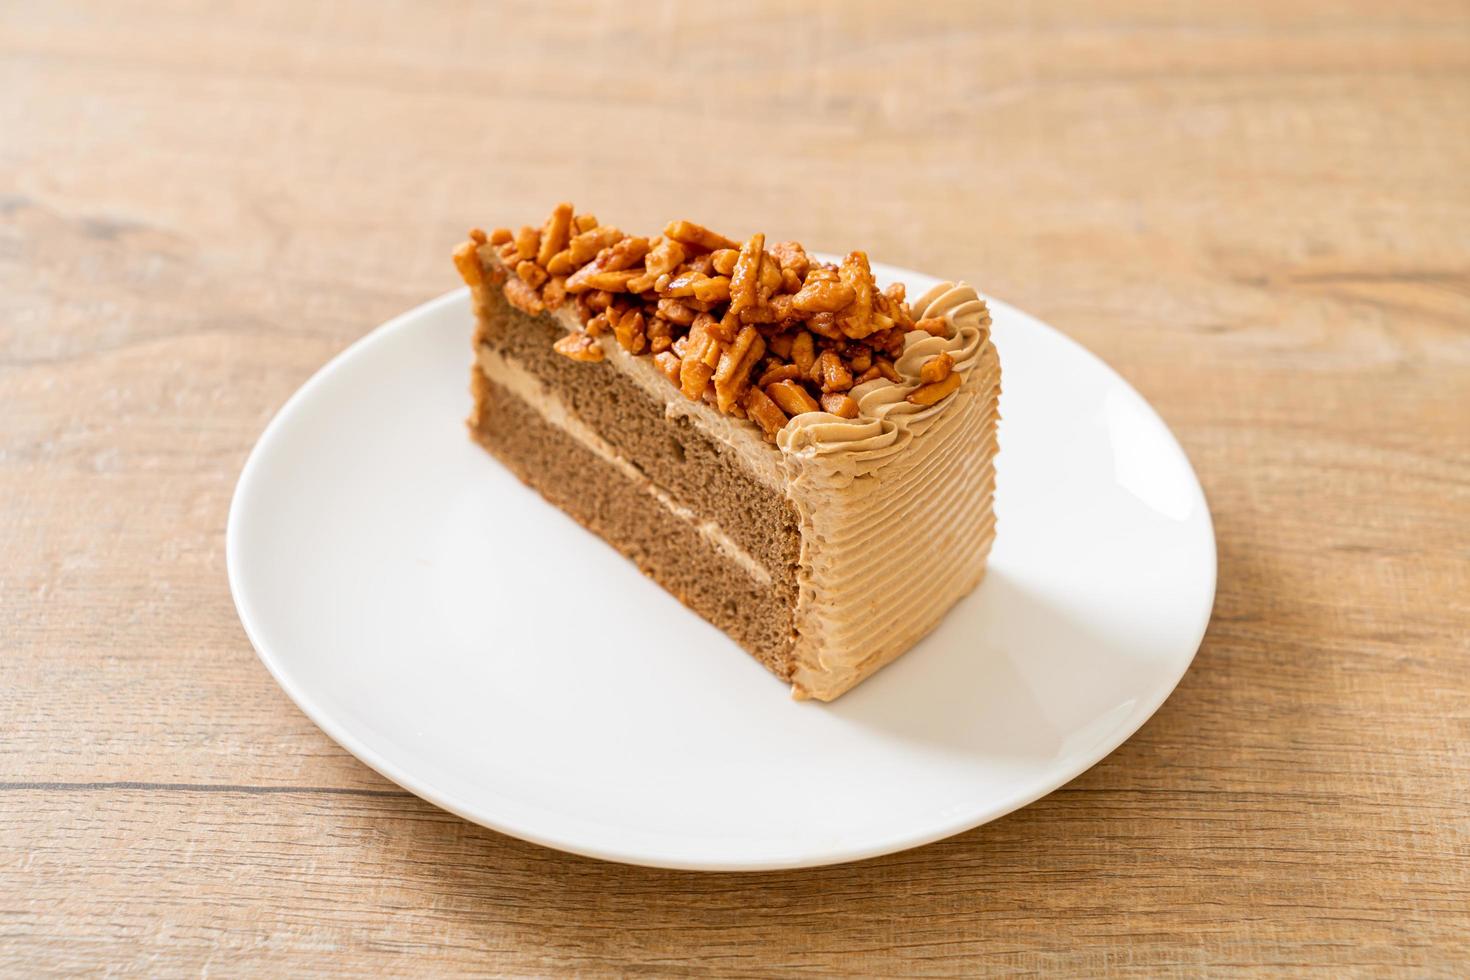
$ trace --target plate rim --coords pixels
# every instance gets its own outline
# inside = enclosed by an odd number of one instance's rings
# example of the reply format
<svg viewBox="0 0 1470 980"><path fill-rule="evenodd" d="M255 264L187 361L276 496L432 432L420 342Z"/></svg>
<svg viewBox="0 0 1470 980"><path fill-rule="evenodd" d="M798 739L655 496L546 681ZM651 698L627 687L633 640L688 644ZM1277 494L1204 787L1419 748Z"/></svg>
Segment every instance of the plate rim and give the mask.
<svg viewBox="0 0 1470 980"><path fill-rule="evenodd" d="M467 821L520 840L584 857L632 865L680 871L759 872L823 867L870 859L919 847L955 836L1010 814L1054 792L1090 770L1134 736L1174 692L1196 658L1213 615L1218 585L1218 544L1208 499L1194 466L1171 429L1150 402L1106 361L1057 328L1007 303L985 295L986 303L1032 328L1042 328L1129 390L1161 429L1198 489L1208 551L1208 601L1192 635L1191 651L1152 703L1132 714L1136 720L1078 762L1060 767L1037 783L992 801L988 806L911 832L891 834L869 841L837 846L811 856L776 860L682 860L632 847L598 846L502 821L414 776L363 743L287 675L284 666L260 639L258 620L243 583L239 543L243 530L243 499L258 476L264 449L277 431L285 428L327 378L357 352L382 342L446 306L468 304L468 287L460 286L398 314L367 332L331 357L288 397L261 431L242 466L231 499L225 527L226 570L231 597L246 636L262 664L300 711L329 737L365 765L404 790ZM933 276L875 261L874 271L907 281L934 280Z"/></svg>

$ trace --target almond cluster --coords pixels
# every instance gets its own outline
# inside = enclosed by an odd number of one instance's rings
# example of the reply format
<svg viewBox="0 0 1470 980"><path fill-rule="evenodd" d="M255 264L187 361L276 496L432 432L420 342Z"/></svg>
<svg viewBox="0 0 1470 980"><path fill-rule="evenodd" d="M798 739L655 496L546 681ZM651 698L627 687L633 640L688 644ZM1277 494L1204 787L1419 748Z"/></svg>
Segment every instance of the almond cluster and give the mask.
<svg viewBox="0 0 1470 980"><path fill-rule="evenodd" d="M946 337L949 328L941 317L914 321L902 283L879 290L864 252L852 251L838 264L816 262L795 241L766 246L763 233L739 243L687 220L673 221L655 239L626 235L565 203L558 205L541 228L473 230L454 257L467 283L486 275L500 283L507 301L531 316L572 303L584 328L557 341L555 350L576 361L601 361L605 355L599 337L610 333L629 354L649 356L660 371L690 399L702 399L724 413L756 422L771 440L792 415L820 411L855 419L859 408L849 392L855 386L877 378L900 379L893 362L903 351L905 334L915 329ZM932 405L952 393L961 382L949 354L939 354L922 367L921 385L907 397L916 404Z"/></svg>

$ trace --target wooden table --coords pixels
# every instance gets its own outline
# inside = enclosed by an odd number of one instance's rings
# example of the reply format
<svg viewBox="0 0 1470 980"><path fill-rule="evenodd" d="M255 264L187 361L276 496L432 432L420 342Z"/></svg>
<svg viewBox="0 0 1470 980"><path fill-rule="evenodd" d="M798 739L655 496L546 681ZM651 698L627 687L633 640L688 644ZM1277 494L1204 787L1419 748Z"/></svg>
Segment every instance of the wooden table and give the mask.
<svg viewBox="0 0 1470 980"><path fill-rule="evenodd" d="M900 4L338 5L295 0L226 4L19 2L0 13L0 973L125 970L140 973L864 974L1313 972L1464 975L1470 954L1470 48L1465 3L1131 2L1101 13L1091 4ZM456 284L447 253L469 225L533 221L564 197L630 229L685 216L964 277L1054 323L1111 362L1157 406L1194 460L1217 520L1220 584L1214 620L1193 668L1158 715L1114 755L1062 790L1014 815L942 843L879 860L808 872L717 876L636 869L568 856L482 830L404 793L355 761L300 715L255 659L229 599L223 561L225 512L243 459L274 410L316 367L377 323Z"/></svg>

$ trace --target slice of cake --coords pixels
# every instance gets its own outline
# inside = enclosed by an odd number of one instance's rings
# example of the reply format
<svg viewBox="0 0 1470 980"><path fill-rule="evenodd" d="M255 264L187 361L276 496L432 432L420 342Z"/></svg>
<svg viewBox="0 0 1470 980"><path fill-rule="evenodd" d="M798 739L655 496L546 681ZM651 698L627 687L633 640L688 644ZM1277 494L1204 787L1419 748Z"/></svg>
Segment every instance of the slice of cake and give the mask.
<svg viewBox="0 0 1470 980"><path fill-rule="evenodd" d="M944 283L909 305L902 283L880 289L862 251L833 264L817 260L792 241L767 246L761 233L739 243L688 221L672 221L659 238L628 235L562 203L540 229L476 231L454 253L455 266L472 291L475 311L472 435L521 479L632 560L646 574L726 633L802 697L832 700L909 649L981 580L994 533L993 498L999 368L985 304L969 285Z"/></svg>

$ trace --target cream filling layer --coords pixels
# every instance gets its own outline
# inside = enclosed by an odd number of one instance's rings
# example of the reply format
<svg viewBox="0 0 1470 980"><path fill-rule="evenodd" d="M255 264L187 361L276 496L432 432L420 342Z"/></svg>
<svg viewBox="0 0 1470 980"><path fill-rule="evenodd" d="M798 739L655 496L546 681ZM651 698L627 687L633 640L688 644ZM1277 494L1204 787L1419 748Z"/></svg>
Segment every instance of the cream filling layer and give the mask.
<svg viewBox="0 0 1470 980"><path fill-rule="evenodd" d="M477 350L477 364L486 377L526 402L548 423L560 429L576 442L615 468L677 518L691 525L712 547L737 564L761 585L771 585L773 581L770 571L724 532L717 522L703 518L674 499L616 450L610 443L573 413L559 395L536 377L495 350L483 345Z"/></svg>

